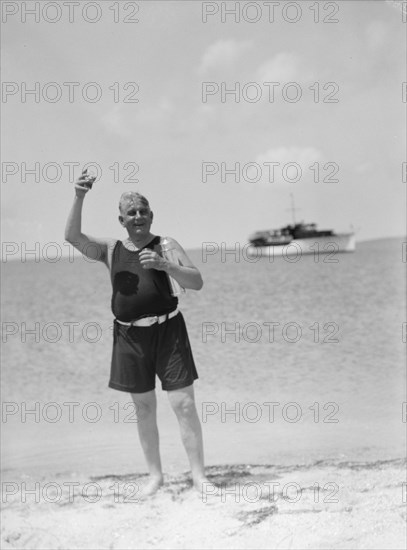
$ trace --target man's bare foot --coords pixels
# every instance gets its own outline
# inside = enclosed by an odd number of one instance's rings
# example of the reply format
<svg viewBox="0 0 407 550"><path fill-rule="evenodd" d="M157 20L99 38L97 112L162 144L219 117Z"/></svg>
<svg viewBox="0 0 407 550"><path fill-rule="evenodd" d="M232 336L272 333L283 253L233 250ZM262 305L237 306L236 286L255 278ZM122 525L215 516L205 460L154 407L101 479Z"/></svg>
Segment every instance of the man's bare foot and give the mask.
<svg viewBox="0 0 407 550"><path fill-rule="evenodd" d="M147 498L154 495L160 488L163 484L164 483L163 478L162 476L150 476L148 481L140 487L140 495L139 495L143 500L143 498Z"/></svg>
<svg viewBox="0 0 407 550"><path fill-rule="evenodd" d="M219 495L219 487L218 487L206 477L202 476L203 477L195 478L193 480L193 487L204 500L206 503L206 499L210 496L214 496Z"/></svg>

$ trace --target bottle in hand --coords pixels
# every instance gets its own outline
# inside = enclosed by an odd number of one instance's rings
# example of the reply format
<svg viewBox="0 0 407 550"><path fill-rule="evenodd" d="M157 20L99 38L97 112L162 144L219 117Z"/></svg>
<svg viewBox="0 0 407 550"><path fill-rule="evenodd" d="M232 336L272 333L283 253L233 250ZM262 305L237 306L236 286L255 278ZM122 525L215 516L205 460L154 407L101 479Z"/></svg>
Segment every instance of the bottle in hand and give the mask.
<svg viewBox="0 0 407 550"><path fill-rule="evenodd" d="M164 258L173 263L179 263L176 249L173 246L168 238L169 237L163 237L160 242L162 254ZM179 296L183 293L185 293L185 288L180 285L174 278L167 274L169 282L172 297L173 296Z"/></svg>

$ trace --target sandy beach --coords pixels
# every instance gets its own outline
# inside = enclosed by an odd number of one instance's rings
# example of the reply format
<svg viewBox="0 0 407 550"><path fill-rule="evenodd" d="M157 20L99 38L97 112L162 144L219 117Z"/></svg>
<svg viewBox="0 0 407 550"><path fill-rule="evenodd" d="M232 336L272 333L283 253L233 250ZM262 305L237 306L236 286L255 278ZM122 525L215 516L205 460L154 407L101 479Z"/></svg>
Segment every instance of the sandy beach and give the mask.
<svg viewBox="0 0 407 550"><path fill-rule="evenodd" d="M176 476L166 476L165 484L155 496L143 501L139 497L145 475L136 474L87 477L75 474L33 478L27 477L18 481L3 481L3 516L1 536L2 548L25 549L95 549L182 548L353 549L404 549L406 533L406 500L405 463L401 459L368 463L321 461L307 465L287 466L248 465L214 466L207 469L208 477L215 485L206 486L201 495L193 490L187 473Z"/></svg>

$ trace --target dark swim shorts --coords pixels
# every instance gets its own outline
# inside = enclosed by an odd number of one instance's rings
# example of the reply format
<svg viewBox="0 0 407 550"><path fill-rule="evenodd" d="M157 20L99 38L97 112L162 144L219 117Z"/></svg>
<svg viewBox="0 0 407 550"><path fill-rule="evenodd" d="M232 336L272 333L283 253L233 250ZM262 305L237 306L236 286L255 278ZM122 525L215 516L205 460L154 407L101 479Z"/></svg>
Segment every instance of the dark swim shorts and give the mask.
<svg viewBox="0 0 407 550"><path fill-rule="evenodd" d="M130 327L114 322L113 347L109 387L117 390L135 393L144 393L155 389L155 376L159 377L163 390L177 390L191 385L198 376L191 349L185 322L181 312L160 324L156 323L147 327Z"/></svg>

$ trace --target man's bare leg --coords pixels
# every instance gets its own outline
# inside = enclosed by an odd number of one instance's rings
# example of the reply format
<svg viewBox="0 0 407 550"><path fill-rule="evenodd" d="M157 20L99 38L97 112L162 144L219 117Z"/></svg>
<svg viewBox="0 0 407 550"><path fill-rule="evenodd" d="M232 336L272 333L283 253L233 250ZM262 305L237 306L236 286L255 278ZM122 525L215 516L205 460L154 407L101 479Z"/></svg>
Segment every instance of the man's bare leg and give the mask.
<svg viewBox="0 0 407 550"><path fill-rule="evenodd" d="M190 463L194 486L200 493L202 491L203 483L210 483L205 475L204 466L204 458L202 432L201 425L196 408L195 402L193 385L177 390L168 391L168 397L171 405L177 417L179 423L182 440Z"/></svg>
<svg viewBox="0 0 407 550"><path fill-rule="evenodd" d="M142 495L147 496L153 495L163 484L163 478L159 448L159 436L157 424L157 403L155 390L139 394L132 393L132 398L136 408L137 422L139 437L148 467L150 475L149 481L142 489Z"/></svg>

